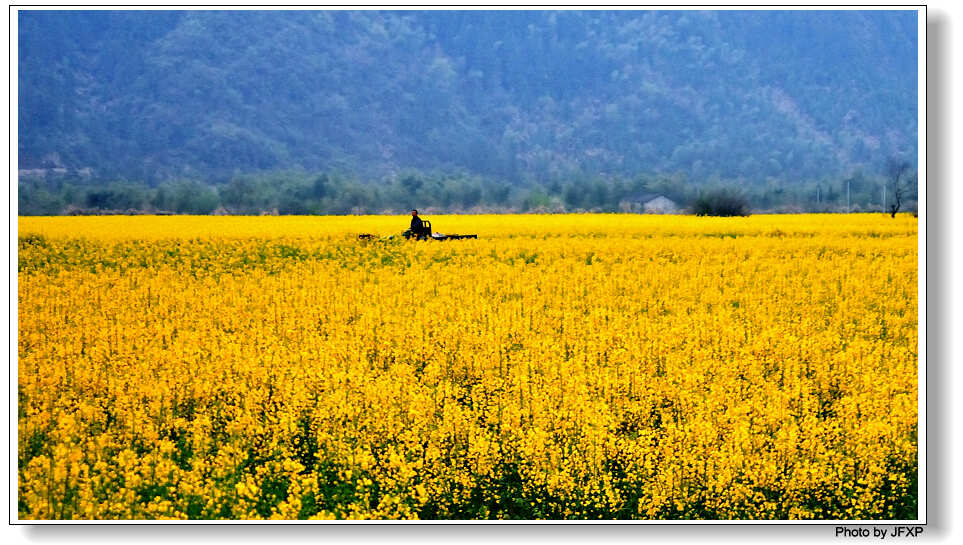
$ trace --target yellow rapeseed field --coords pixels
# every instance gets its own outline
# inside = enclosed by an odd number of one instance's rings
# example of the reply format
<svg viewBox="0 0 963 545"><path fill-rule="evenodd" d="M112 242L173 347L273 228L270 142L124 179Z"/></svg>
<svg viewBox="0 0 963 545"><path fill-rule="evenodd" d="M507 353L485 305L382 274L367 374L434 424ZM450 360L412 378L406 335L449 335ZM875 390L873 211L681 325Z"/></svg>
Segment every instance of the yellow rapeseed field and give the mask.
<svg viewBox="0 0 963 545"><path fill-rule="evenodd" d="M913 519L917 518L918 326L918 220L884 215L760 216L730 219L617 215L429 216L437 232L478 233L479 240L417 242L387 237L407 227L407 217L108 217L18 218L18 519L321 519L344 518L501 519ZM385 237L361 242L358 232Z"/></svg>

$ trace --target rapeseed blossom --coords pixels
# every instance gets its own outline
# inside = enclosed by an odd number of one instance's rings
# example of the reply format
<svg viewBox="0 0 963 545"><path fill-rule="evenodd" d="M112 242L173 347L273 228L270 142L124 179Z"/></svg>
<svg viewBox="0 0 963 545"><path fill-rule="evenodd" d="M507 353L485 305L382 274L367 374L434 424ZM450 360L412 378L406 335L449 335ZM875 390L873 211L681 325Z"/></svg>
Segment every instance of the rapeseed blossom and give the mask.
<svg viewBox="0 0 963 545"><path fill-rule="evenodd" d="M918 389L917 226L915 218L876 215L710 218L617 215L441 216L430 218L436 230L479 234L479 240L417 242L387 237L405 228L405 217L173 217L19 218L18 266L18 515L20 519L883 519L916 519ZM360 242L361 231L384 237Z"/></svg>

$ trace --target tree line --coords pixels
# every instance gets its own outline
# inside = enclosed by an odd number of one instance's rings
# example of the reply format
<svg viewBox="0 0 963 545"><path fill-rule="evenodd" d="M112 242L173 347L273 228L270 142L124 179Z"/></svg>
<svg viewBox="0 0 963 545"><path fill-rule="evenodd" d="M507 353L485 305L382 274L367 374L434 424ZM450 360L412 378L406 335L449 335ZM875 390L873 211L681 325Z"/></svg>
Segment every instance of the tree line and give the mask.
<svg viewBox="0 0 963 545"><path fill-rule="evenodd" d="M792 184L775 180L752 184L737 180L689 181L684 173L670 175L606 176L585 174L547 183L512 184L500 179L467 173L455 174L407 170L375 182L339 172L278 172L238 175L217 184L193 179L177 179L153 184L128 180L94 181L75 174L22 176L18 184L18 215L49 215L137 213L158 214L242 214L329 215L403 213L413 208L436 213L525 213L626 212L634 202L661 195L675 202L682 213L733 209L757 212L862 212L915 210L918 194L916 174L907 162L891 161L882 172L816 180Z"/></svg>

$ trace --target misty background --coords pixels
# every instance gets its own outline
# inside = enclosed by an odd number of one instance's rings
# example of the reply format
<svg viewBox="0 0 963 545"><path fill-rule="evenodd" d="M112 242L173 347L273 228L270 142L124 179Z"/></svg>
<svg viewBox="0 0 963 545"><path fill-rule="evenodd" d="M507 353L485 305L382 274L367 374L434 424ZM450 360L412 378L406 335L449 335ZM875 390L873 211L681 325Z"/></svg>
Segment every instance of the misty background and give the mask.
<svg viewBox="0 0 963 545"><path fill-rule="evenodd" d="M685 206L711 187L737 190L758 211L882 211L889 166L895 159L917 169L917 11L42 11L18 10L18 214L120 213L393 213L416 207L436 212L527 211L618 211L633 201L660 194ZM906 199L916 199L915 182Z"/></svg>

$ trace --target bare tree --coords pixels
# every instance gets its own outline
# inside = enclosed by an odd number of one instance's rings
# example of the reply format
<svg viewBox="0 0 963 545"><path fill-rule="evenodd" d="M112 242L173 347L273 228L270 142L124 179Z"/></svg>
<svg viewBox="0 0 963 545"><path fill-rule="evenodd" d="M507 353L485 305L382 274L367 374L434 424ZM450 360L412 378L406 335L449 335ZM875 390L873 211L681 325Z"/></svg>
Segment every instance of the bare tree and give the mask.
<svg viewBox="0 0 963 545"><path fill-rule="evenodd" d="M886 183L893 197L892 202L888 204L883 203L893 218L900 209L911 190L911 177L910 172L911 164L907 161L902 159L892 158L887 162L886 173Z"/></svg>

